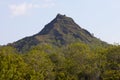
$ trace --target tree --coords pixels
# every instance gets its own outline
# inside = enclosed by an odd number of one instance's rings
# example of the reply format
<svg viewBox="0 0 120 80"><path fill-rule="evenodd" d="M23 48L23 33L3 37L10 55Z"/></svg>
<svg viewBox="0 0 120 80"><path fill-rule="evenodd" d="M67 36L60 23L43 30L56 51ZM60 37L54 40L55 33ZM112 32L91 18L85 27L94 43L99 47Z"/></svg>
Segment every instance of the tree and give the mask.
<svg viewBox="0 0 120 80"><path fill-rule="evenodd" d="M113 80L119 80L120 78L120 46L113 46L109 48L108 49L106 52L106 57L107 61L106 68L103 74L103 79L110 80L110 79Z"/></svg>
<svg viewBox="0 0 120 80"><path fill-rule="evenodd" d="M29 79L30 75L29 72L31 72L31 71L26 63L24 63L24 61L22 57L18 54L16 52L14 48L7 46L8 47L4 47L0 48L0 80L25 80Z"/></svg>
<svg viewBox="0 0 120 80"><path fill-rule="evenodd" d="M35 47L29 51L28 50L27 54L24 55L24 59L27 64L31 67L31 69L35 70L36 77L35 80L47 80L51 79L52 80L54 78L53 65L53 64L49 58L48 54L46 54L42 48L43 47L38 46L36 47Z"/></svg>

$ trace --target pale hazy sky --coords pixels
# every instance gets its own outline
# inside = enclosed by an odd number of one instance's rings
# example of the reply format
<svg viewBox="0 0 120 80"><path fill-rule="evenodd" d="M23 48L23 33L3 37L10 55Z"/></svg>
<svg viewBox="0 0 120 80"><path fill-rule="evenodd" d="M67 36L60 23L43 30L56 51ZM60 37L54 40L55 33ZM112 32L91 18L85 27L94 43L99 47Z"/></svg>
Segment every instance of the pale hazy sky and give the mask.
<svg viewBox="0 0 120 80"><path fill-rule="evenodd" d="M14 42L27 36L30 36L37 33L49 22L57 15L57 13L65 14L68 16L73 18L77 24L79 24L81 27L86 29L92 33L98 38L109 43L113 43L115 42L119 43L120 41L120 0L0 0L0 45L1 45Z"/></svg>

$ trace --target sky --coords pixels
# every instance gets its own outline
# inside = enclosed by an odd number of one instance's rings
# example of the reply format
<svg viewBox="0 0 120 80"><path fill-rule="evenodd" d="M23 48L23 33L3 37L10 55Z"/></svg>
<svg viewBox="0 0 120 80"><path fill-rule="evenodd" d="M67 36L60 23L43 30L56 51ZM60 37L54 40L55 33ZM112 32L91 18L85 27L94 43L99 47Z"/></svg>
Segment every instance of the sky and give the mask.
<svg viewBox="0 0 120 80"><path fill-rule="evenodd" d="M55 18L58 13L68 16L73 18L75 22L83 28L88 30L88 31L92 33L98 38L102 40L112 44L115 43L120 43L120 0L0 0L0 45L5 45L9 43L11 43L28 36L31 36L41 31L42 28L52 20Z"/></svg>

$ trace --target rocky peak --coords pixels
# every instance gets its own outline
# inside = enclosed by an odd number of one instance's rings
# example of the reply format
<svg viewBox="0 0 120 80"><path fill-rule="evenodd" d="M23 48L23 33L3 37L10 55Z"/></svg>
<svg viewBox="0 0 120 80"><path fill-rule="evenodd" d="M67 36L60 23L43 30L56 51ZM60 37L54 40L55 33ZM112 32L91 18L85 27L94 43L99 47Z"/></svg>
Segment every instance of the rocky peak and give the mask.
<svg viewBox="0 0 120 80"><path fill-rule="evenodd" d="M33 36L27 37L18 41L14 43L13 42L13 46L19 50L19 51L24 50L26 50L33 46L40 44L51 44L55 46L62 46L60 45L64 46L71 43L77 42L81 42L92 45L94 44L101 45L106 44L95 37L93 36L92 36L90 32L82 28L78 25L76 24L72 18L68 17L65 15L57 14L57 15L51 22L46 25L45 26L39 33Z"/></svg>
<svg viewBox="0 0 120 80"><path fill-rule="evenodd" d="M66 18L66 15L58 14L57 14L56 18L58 19L62 19Z"/></svg>
<svg viewBox="0 0 120 80"><path fill-rule="evenodd" d="M60 30L64 28L65 29L67 29L67 27L81 28L74 22L74 20L72 18L68 17L65 15L57 14L57 15L51 22L46 25L45 26L42 30L38 35L41 34L39 35L49 34L49 31L50 33L53 29L57 29L56 28ZM71 25L71 26L70 27L70 25ZM66 30L64 30L64 31L65 31Z"/></svg>

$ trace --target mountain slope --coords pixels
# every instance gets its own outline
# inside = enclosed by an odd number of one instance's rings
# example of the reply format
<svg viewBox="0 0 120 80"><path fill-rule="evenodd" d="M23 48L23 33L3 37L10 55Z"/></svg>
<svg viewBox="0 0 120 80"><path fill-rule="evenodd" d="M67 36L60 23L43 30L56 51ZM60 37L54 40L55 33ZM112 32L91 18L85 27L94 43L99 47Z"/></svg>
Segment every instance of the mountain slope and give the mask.
<svg viewBox="0 0 120 80"><path fill-rule="evenodd" d="M58 14L55 19L54 19L49 23L37 34L33 36L24 38L12 44L12 46L13 46L19 50L20 51L22 50L23 51L27 50L33 46L35 46L39 44L51 44L55 46L60 46L65 45L76 42L81 42L92 45L104 45L108 44L100 40L95 37L89 32L86 30L82 28L78 25L75 23L73 19L64 15Z"/></svg>

